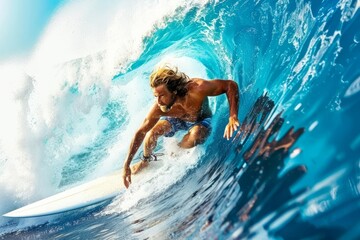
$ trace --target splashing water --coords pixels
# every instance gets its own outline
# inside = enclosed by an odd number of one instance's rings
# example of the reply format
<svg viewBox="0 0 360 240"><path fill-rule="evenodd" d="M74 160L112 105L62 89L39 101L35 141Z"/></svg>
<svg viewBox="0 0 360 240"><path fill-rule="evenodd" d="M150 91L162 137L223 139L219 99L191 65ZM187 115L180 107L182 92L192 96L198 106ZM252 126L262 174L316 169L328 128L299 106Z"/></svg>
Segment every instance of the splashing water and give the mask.
<svg viewBox="0 0 360 240"><path fill-rule="evenodd" d="M192 77L234 79L239 85L241 94L239 115L242 125L237 137L230 141L221 139L228 116L228 105L225 96L210 98L210 107L214 113L212 133L206 143L187 152L174 148L181 135L160 140L159 149L167 154L158 167L151 167L144 173L144 177L126 193L99 207L41 219L16 220L0 219L0 238L96 238L141 239L146 238L167 239L171 238L222 239L280 239L319 238L354 239L359 237L359 173L360 133L359 96L360 17L359 12L360 2L355 0L317 1L298 0L294 1L200 1L105 1L94 0L68 2L54 15L29 62L4 63L0 67L2 121L0 125L0 211L4 213L73 186L107 174L121 167L134 133L143 120L153 101L148 82L149 73L160 63L171 63Z"/></svg>

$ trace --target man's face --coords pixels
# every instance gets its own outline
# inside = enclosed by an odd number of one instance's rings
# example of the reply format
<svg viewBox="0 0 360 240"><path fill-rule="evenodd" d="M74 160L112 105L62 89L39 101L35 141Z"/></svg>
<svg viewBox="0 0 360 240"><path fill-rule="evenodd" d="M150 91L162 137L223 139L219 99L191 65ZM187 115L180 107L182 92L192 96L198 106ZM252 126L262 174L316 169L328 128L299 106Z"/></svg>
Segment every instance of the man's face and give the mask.
<svg viewBox="0 0 360 240"><path fill-rule="evenodd" d="M156 99L157 99L157 103L160 108L163 112L168 112L171 108L173 104L174 104L176 99L176 95L168 90L168 89L165 84L153 88L153 92Z"/></svg>

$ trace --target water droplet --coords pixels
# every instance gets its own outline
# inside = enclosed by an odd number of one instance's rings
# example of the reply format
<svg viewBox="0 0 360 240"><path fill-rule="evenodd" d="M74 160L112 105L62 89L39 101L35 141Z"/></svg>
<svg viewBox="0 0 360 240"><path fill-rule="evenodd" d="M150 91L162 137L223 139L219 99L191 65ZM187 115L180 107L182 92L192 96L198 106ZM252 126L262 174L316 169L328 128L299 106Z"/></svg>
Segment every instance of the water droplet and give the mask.
<svg viewBox="0 0 360 240"><path fill-rule="evenodd" d="M290 155L290 158L294 158L300 154L301 153L301 149L299 148L297 148L293 150Z"/></svg>
<svg viewBox="0 0 360 240"><path fill-rule="evenodd" d="M360 91L360 75L348 88L345 93L344 97L349 97L355 94Z"/></svg>
<svg viewBox="0 0 360 240"><path fill-rule="evenodd" d="M318 123L318 121L316 121L312 123L309 128L309 132L310 132L317 127Z"/></svg>
<svg viewBox="0 0 360 240"><path fill-rule="evenodd" d="M300 110L300 107L303 105L300 103L299 104L298 103L294 109L296 112L299 108Z"/></svg>

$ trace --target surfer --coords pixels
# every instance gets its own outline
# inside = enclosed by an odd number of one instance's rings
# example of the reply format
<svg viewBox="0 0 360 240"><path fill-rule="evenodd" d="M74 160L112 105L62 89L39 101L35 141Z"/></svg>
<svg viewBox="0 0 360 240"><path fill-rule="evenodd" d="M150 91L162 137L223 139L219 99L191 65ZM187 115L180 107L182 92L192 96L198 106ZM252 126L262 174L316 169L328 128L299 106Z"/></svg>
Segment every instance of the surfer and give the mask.
<svg viewBox="0 0 360 240"><path fill-rule="evenodd" d="M229 117L229 121L225 128L224 137L229 140L239 125L238 117L239 95L238 87L237 83L231 80L224 80L216 79L211 81L198 78L190 78L176 68L172 68L168 66L164 66L154 71L150 77L150 84L156 100L142 124L135 134L130 145L129 152L124 163L123 174L123 183L127 189L131 182L131 174L135 174L142 169L147 166L152 158L152 151L156 147L157 141L160 136L171 137L179 130L186 130L188 131L178 145L182 148L191 148L199 144L204 143L211 130L211 121L212 113L209 105L208 96L217 96L225 93L229 102L230 113ZM143 155L140 162L136 163L130 169L130 164L133 158L143 141L144 145Z"/></svg>

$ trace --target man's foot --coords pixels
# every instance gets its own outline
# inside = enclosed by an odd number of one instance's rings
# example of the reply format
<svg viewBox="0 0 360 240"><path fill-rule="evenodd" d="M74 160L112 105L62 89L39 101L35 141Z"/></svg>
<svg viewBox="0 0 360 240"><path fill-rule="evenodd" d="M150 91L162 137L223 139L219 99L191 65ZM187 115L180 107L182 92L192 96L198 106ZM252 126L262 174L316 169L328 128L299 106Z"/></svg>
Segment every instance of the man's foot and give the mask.
<svg viewBox="0 0 360 240"><path fill-rule="evenodd" d="M149 162L147 161L141 161L137 163L132 165L131 167L131 171L133 175L138 173L140 171L145 168L149 165Z"/></svg>

